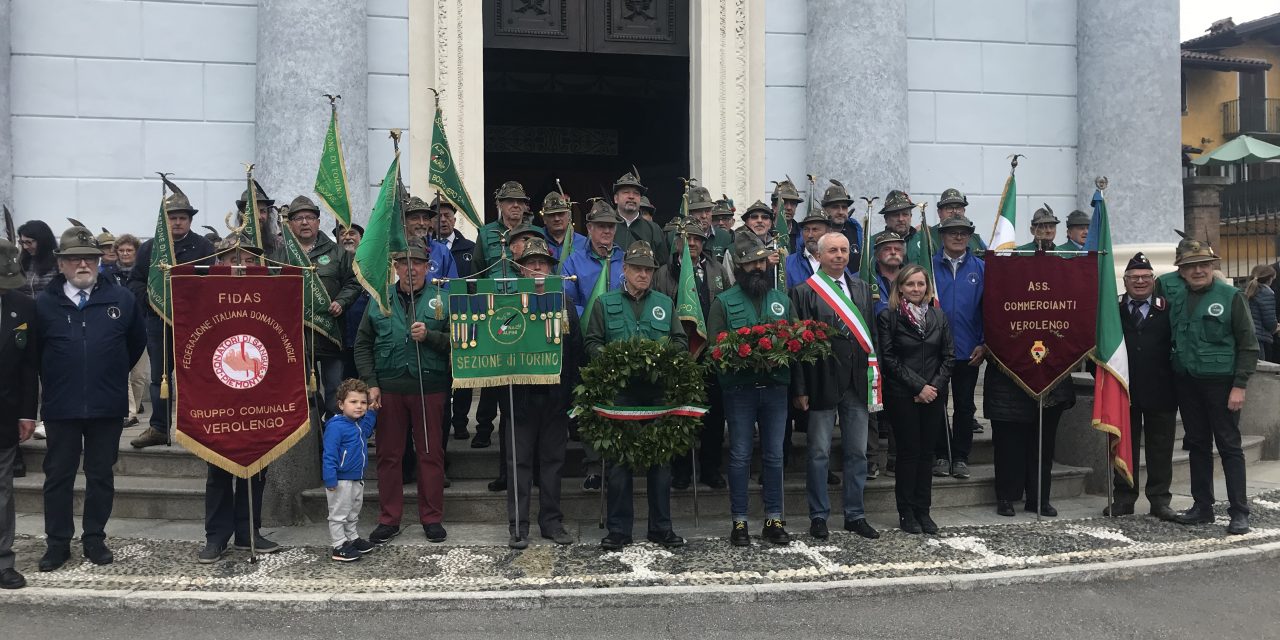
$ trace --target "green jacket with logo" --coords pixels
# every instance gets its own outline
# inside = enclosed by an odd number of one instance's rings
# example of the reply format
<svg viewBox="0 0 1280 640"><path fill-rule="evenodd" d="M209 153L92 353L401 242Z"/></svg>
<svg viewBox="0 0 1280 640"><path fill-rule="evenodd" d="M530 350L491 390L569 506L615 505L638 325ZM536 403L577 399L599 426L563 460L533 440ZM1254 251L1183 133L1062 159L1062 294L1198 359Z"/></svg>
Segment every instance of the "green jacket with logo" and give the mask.
<svg viewBox="0 0 1280 640"><path fill-rule="evenodd" d="M1173 348L1172 360L1175 373L1197 378L1233 378L1233 387L1246 388L1249 377L1256 368L1258 346L1246 300L1239 290L1216 279L1204 291L1194 291L1187 287L1185 281L1175 272L1158 277L1159 290L1169 303L1169 316L1172 326Z"/></svg>
<svg viewBox="0 0 1280 640"><path fill-rule="evenodd" d="M632 297L623 287L601 295L593 306L584 337L584 345L589 359L595 357L607 342L630 339L634 336L655 340L666 337L683 348L688 349L688 340L686 332L674 313L674 303L670 297L657 291L647 290L639 299Z"/></svg>
<svg viewBox="0 0 1280 640"><path fill-rule="evenodd" d="M407 395L419 394L418 372L421 371L422 389L425 393L445 392L450 388L450 346L447 320L436 318L436 311L442 300L438 285L428 284L417 290L415 300L416 322L423 322L427 328L426 340L420 344L409 338L408 295L397 289L392 300L392 313L384 316L376 304L369 304L357 334L355 345L355 362L362 379L371 387L380 387L383 392Z"/></svg>
<svg viewBox="0 0 1280 640"><path fill-rule="evenodd" d="M793 318L789 297L776 289L769 289L758 304L750 299L738 284L721 293L713 302L707 322L708 333L712 340L722 332L735 331L740 328L769 323ZM720 372L719 379L722 387L726 389L734 387L761 385L788 385L790 381L790 367L778 367L768 372L754 372L750 371ZM785 348L780 343L773 348Z"/></svg>

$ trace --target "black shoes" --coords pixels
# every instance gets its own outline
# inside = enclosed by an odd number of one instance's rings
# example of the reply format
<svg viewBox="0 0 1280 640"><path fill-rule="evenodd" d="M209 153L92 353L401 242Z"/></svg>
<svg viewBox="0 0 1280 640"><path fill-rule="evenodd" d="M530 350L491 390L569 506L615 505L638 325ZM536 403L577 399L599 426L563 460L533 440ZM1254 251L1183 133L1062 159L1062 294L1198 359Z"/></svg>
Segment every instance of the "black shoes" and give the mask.
<svg viewBox="0 0 1280 640"><path fill-rule="evenodd" d="M717 474L705 476L700 479L703 484L713 489L722 489L727 488L727 483L723 476Z"/></svg>
<svg viewBox="0 0 1280 640"><path fill-rule="evenodd" d="M491 444L491 439L490 434L484 433L478 431L472 439L470 445L471 448L488 448Z"/></svg>
<svg viewBox="0 0 1280 640"><path fill-rule="evenodd" d="M226 554L227 549L225 544L219 544L209 541L202 550L197 553L197 562L200 564L211 564L216 562Z"/></svg>
<svg viewBox="0 0 1280 640"><path fill-rule="evenodd" d="M864 518L859 518L852 521L845 520L844 529L847 531L853 532L867 539L876 539L880 538L880 533L873 528Z"/></svg>
<svg viewBox="0 0 1280 640"><path fill-rule="evenodd" d="M971 475L967 462L963 460L956 460L951 467L951 476L957 479L969 479Z"/></svg>
<svg viewBox="0 0 1280 640"><path fill-rule="evenodd" d="M40 572L50 572L56 570L65 564L70 558L70 552L69 545L50 545L39 561L38 567Z"/></svg>
<svg viewBox="0 0 1280 640"><path fill-rule="evenodd" d="M1016 515L1016 513L1011 501L1007 500L998 500L997 505L996 513L1001 516L1008 517L1012 517Z"/></svg>
<svg viewBox="0 0 1280 640"><path fill-rule="evenodd" d="M810 536L819 540L827 540L829 537L829 531L826 520L822 518L815 518L811 520L810 532Z"/></svg>
<svg viewBox="0 0 1280 640"><path fill-rule="evenodd" d="M597 492L601 490L602 486L602 479L600 475L594 474L588 474L584 479L582 487L584 492Z"/></svg>
<svg viewBox="0 0 1280 640"><path fill-rule="evenodd" d="M369 541L376 545L388 542L399 535L402 529L398 526L379 524L371 533Z"/></svg>
<svg viewBox="0 0 1280 640"><path fill-rule="evenodd" d="M439 543L444 542L447 538L447 533L444 527L439 523L422 524L426 539L430 542L435 543Z"/></svg>
<svg viewBox="0 0 1280 640"><path fill-rule="evenodd" d="M1177 513L1171 509L1168 505L1156 505L1151 507L1150 514L1151 515L1163 521L1170 522L1177 522Z"/></svg>
<svg viewBox="0 0 1280 640"><path fill-rule="evenodd" d="M103 541L98 540L90 542L84 543L83 553L86 558L96 565L106 565L111 564L114 560L113 554Z"/></svg>
<svg viewBox="0 0 1280 640"><path fill-rule="evenodd" d="M552 540L555 544L563 546L572 544L575 542L575 538L564 529L548 534L544 533L542 537Z"/></svg>
<svg viewBox="0 0 1280 640"><path fill-rule="evenodd" d="M934 477L946 477L950 475L951 470L951 466L948 460L944 459L936 459L934 464L932 473Z"/></svg>
<svg viewBox="0 0 1280 640"><path fill-rule="evenodd" d="M529 546L528 536L510 535L508 545L510 549L523 550Z"/></svg>
<svg viewBox="0 0 1280 640"><path fill-rule="evenodd" d="M378 546L371 542L362 538L357 538L357 539L348 543L350 547L362 555L370 553L376 550Z"/></svg>
<svg viewBox="0 0 1280 640"><path fill-rule="evenodd" d="M631 537L620 533L615 533L611 532L606 537L601 540L600 544L601 548L610 551L615 551L620 550L626 546L630 545L633 541Z"/></svg>
<svg viewBox="0 0 1280 640"><path fill-rule="evenodd" d="M784 530L785 522L778 519L769 519L765 521L762 533L762 537L769 542L776 545L789 545L791 540L789 534Z"/></svg>
<svg viewBox="0 0 1280 640"><path fill-rule="evenodd" d="M26 581L23 575L13 568L6 568L0 571L0 589L19 589L26 586Z"/></svg>
<svg viewBox="0 0 1280 640"><path fill-rule="evenodd" d="M1104 516L1115 516L1134 515L1134 504L1125 504L1115 503L1103 509L1102 514Z"/></svg>
<svg viewBox="0 0 1280 640"><path fill-rule="evenodd" d="M1054 507L1047 501L1039 507L1039 515L1046 517L1055 517L1059 514ZM1024 503L1024 511L1033 513L1037 511L1037 505L1030 502Z"/></svg>
<svg viewBox="0 0 1280 640"><path fill-rule="evenodd" d="M454 428L452 437L456 440L465 440L469 438L470 434L466 426L459 427Z"/></svg>
<svg viewBox="0 0 1280 640"><path fill-rule="evenodd" d="M361 560L362 556L360 552L355 549L353 543L347 543L340 547L334 547L331 551L331 560L339 562L352 562Z"/></svg>
<svg viewBox="0 0 1280 640"><path fill-rule="evenodd" d="M12 478L18 478L25 477L27 472L25 461L21 454L21 450L19 449L14 461L12 468Z"/></svg>
<svg viewBox="0 0 1280 640"><path fill-rule="evenodd" d="M1250 530L1248 515L1244 514L1232 514L1227 529L1227 533L1231 535L1242 535L1248 533Z"/></svg>
<svg viewBox="0 0 1280 640"><path fill-rule="evenodd" d="M256 553L266 554L275 553L282 549L281 545L264 537L260 534L255 534L253 549ZM233 546L235 550L250 551L250 546L247 541L235 541Z"/></svg>
<svg viewBox="0 0 1280 640"><path fill-rule="evenodd" d="M869 462L867 476L867 480L874 480L878 478L880 474L880 468L878 463L874 462Z"/></svg>
<svg viewBox="0 0 1280 640"><path fill-rule="evenodd" d="M734 521L730 537L730 541L733 546L740 547L748 547L751 545L749 533L746 521Z"/></svg>
<svg viewBox="0 0 1280 640"><path fill-rule="evenodd" d="M934 535L938 534L939 528L935 521L931 517L928 511L918 511L914 514L923 534Z"/></svg>
<svg viewBox="0 0 1280 640"><path fill-rule="evenodd" d="M1201 505L1197 504L1191 508L1176 515L1176 522L1186 525L1199 524L1209 524L1214 522L1214 515L1212 506L1208 505Z"/></svg>
<svg viewBox="0 0 1280 640"><path fill-rule="evenodd" d="M914 513L909 512L899 514L899 522L900 528L904 533L913 534L922 534L922 528Z"/></svg>
<svg viewBox="0 0 1280 640"><path fill-rule="evenodd" d="M675 478L672 480L671 487L674 490L688 490L691 485L691 480L685 476L681 478Z"/></svg>
<svg viewBox="0 0 1280 640"><path fill-rule="evenodd" d="M506 477L501 477L489 482L487 486L488 490L492 492L501 492L507 490L508 483Z"/></svg>
<svg viewBox="0 0 1280 640"><path fill-rule="evenodd" d="M676 548L685 546L686 540L682 537L676 534L671 529L664 532L649 532L646 537L648 541L655 543L668 548Z"/></svg>

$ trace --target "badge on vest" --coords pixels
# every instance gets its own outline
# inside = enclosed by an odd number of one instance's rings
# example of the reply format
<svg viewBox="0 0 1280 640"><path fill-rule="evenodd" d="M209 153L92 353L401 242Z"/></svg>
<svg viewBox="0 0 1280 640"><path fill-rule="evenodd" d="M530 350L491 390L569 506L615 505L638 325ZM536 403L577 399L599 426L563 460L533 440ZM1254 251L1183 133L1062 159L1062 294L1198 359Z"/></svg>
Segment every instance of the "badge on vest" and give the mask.
<svg viewBox="0 0 1280 640"><path fill-rule="evenodd" d="M776 301L770 304L770 309L773 314L779 316L783 315L785 310L784 305L780 302Z"/></svg>
<svg viewBox="0 0 1280 640"><path fill-rule="evenodd" d="M1224 311L1224 306L1220 303L1214 303L1208 305L1207 311L1211 316L1218 317L1222 315Z"/></svg>
<svg viewBox="0 0 1280 640"><path fill-rule="evenodd" d="M322 266L329 264L331 260L330 256L326 255L321 255L317 260L318 264Z"/></svg>
<svg viewBox="0 0 1280 640"><path fill-rule="evenodd" d="M654 307L652 310L652 315L655 320L662 321L666 319L666 313L664 309L660 307Z"/></svg>
<svg viewBox="0 0 1280 640"><path fill-rule="evenodd" d="M119 319L121 315L121 310L115 306L110 306L106 311L107 315L112 319Z"/></svg>
<svg viewBox="0 0 1280 640"><path fill-rule="evenodd" d="M432 309L436 309L440 307L441 301L437 298L430 298L428 301L428 307Z"/></svg>
<svg viewBox="0 0 1280 640"><path fill-rule="evenodd" d="M978 275L975 273L970 273L967 278L969 283L972 285L978 285Z"/></svg>

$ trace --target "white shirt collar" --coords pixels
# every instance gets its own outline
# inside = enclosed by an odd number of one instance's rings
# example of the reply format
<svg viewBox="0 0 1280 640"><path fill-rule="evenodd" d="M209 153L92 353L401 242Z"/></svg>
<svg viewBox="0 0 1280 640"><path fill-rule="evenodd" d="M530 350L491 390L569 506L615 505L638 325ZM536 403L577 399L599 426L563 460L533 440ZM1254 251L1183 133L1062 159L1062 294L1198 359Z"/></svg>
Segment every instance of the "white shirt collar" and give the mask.
<svg viewBox="0 0 1280 640"><path fill-rule="evenodd" d="M78 306L80 301L79 295L82 291L87 295L91 294L91 289L81 289L73 285L68 281L64 281L64 295L75 304Z"/></svg>

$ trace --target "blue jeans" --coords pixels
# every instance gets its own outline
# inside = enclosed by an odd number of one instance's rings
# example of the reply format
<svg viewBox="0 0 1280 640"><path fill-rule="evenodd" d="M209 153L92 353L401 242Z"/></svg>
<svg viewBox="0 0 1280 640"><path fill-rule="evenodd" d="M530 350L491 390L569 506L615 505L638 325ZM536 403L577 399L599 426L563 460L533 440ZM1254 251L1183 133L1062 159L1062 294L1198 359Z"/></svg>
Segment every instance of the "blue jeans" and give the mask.
<svg viewBox="0 0 1280 640"><path fill-rule="evenodd" d="M846 522L864 518L864 492L868 471L867 450L869 414L864 398L857 397L851 387L838 402L836 408L827 410L809 410L807 480L806 485L811 519L818 518L829 519L830 511L827 480L832 437L838 413L842 436L843 468L843 509Z"/></svg>
<svg viewBox="0 0 1280 640"><path fill-rule="evenodd" d="M734 521L747 521L749 472L753 447L753 437L757 424L760 432L763 487L762 500L766 519L780 519L783 512L783 475L782 456L787 413L787 387L780 385L764 386L743 386L723 389L724 410L727 421L730 445L728 469L728 480L730 491L730 510Z"/></svg>
<svg viewBox="0 0 1280 640"><path fill-rule="evenodd" d="M625 466L610 463L607 467L607 497L606 520L608 532L621 534L628 537L632 536L634 517L633 490L633 471ZM670 500L671 478L671 470L669 465L652 466L646 471L648 511L648 532L658 534L663 534L672 530Z"/></svg>

